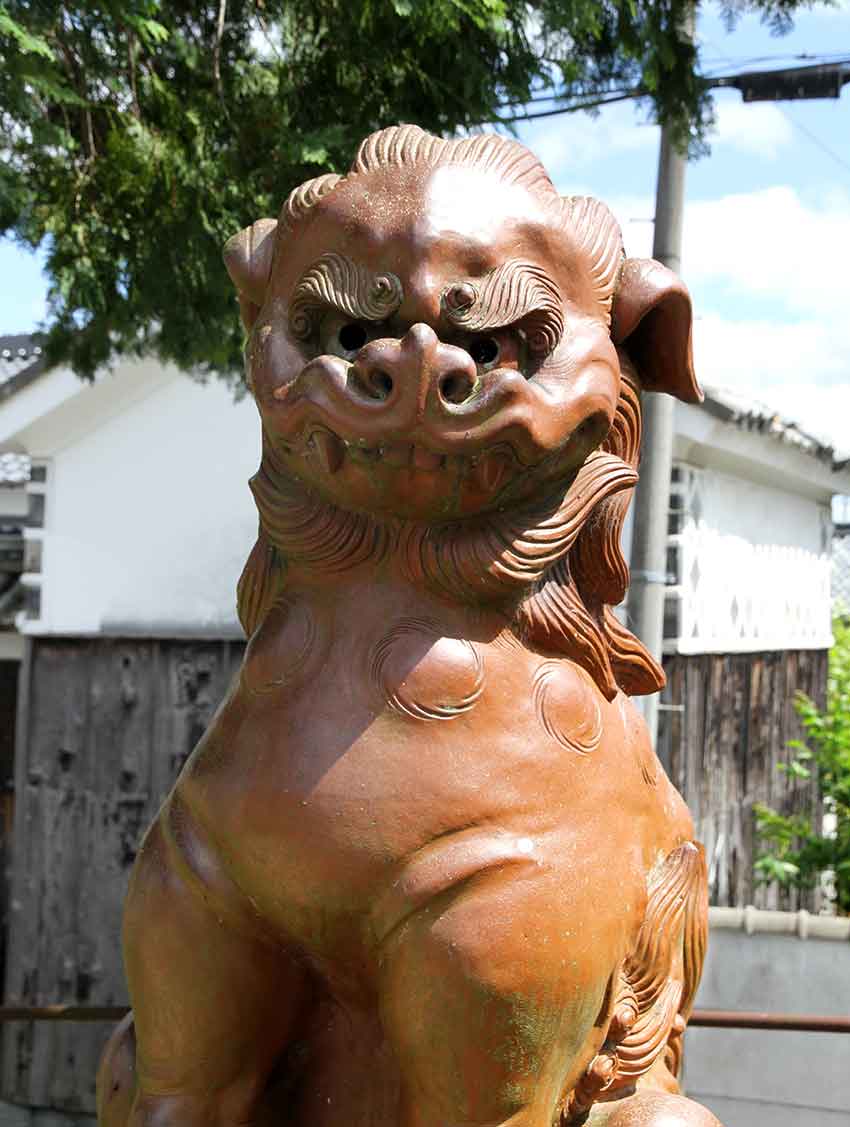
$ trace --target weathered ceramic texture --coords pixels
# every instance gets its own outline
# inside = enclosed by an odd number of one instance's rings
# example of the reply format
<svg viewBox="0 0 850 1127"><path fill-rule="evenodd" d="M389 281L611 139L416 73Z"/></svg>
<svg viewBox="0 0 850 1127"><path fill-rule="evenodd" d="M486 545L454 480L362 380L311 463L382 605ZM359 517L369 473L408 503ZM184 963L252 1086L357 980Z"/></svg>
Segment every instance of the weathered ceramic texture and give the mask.
<svg viewBox="0 0 850 1127"><path fill-rule="evenodd" d="M404 125L366 138L347 176L323 176L293 191L277 220L260 220L228 242L225 255L248 332L247 375L263 423L263 457L252 486L260 515L260 534L239 586L240 615L251 640L240 676L146 837L127 900L123 943L134 1014L110 1042L100 1074L100 1116L105 1126L273 1123L307 1127L485 1124L711 1124L713 1116L675 1093L681 1037L698 982L706 937L705 865L687 811L657 761L628 694L657 691L662 671L609 610L624 597L629 575L618 544L640 445L640 387L698 399L690 351L691 304L683 285L658 263L625 259L618 225L602 202L558 195L535 156L515 142L487 134L448 142Z"/></svg>

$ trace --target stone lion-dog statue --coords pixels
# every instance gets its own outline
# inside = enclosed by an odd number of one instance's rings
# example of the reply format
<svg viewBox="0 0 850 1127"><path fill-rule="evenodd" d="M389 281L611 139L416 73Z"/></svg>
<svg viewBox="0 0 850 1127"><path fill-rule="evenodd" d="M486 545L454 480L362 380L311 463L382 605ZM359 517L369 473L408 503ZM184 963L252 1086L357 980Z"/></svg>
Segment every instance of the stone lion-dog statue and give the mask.
<svg viewBox="0 0 850 1127"><path fill-rule="evenodd" d="M238 607L249 643L239 676L143 841L126 900L123 940L132 1011L106 1047L97 1084L102 1127L495 1127L717 1125L714 1115L680 1095L676 1080L683 1033L701 972L707 933L707 871L686 807L661 768L630 695L655 692L664 684L661 668L613 614L629 583L619 537L637 473L642 388L700 400L692 363L690 299L680 280L658 262L625 258L619 226L605 205L590 197L560 197L535 155L513 140L486 134L446 140L404 124L368 136L346 175L323 175L293 190L276 221L262 218L227 242L225 256L247 332L246 372L262 421L262 460L252 484L260 531L238 586Z"/></svg>

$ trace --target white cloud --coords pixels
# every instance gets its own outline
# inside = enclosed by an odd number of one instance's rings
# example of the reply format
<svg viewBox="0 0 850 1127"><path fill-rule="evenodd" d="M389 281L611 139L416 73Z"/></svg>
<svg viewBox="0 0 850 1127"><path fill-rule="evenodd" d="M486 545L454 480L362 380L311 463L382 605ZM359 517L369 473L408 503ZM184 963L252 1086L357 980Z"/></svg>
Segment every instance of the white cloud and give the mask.
<svg viewBox="0 0 850 1127"><path fill-rule="evenodd" d="M632 257L651 257L654 226L654 200L648 196L619 196L610 198L605 201L611 209L621 226L626 253Z"/></svg>
<svg viewBox="0 0 850 1127"><path fill-rule="evenodd" d="M850 194L843 190L826 195L817 206L811 206L789 187L776 187L762 191L726 197L716 201L695 201L686 207L682 269L696 299L695 359L699 376L707 382L725 385L762 400L806 429L823 436L840 450L850 452L850 319L847 315L847 255L850 250ZM746 313L747 301L755 299L762 314L753 318Z"/></svg>
<svg viewBox="0 0 850 1127"><path fill-rule="evenodd" d="M760 319L730 319L714 313L700 316L698 309L694 330L695 344L695 359L701 377L707 382L750 389L754 394L783 386L806 386L836 387L850 379L850 325L832 324L812 319L795 322ZM845 406L844 417L835 423L850 428L850 401Z"/></svg>
<svg viewBox="0 0 850 1127"><path fill-rule="evenodd" d="M713 148L726 146L764 158L774 159L782 148L793 140L792 126L786 115L773 103L746 104L740 101L717 101L716 108L716 131L711 134L709 141Z"/></svg>
<svg viewBox="0 0 850 1127"><path fill-rule="evenodd" d="M696 320L694 332L695 367L700 380L707 384L728 387L770 406L808 431L822 437L840 451L850 454L850 324L832 325L813 320L791 323L761 320L729 320L713 314Z"/></svg>
<svg viewBox="0 0 850 1127"><path fill-rule="evenodd" d="M705 383L730 387L762 401L850 454L850 319L847 312L849 289L846 273L850 247L850 194L842 189L829 193L814 207L786 186L687 204L686 209L682 270L695 299L695 361L698 375ZM652 224L640 221L653 213L652 201L645 197L622 197L609 201L622 226L627 253L637 257L651 255ZM758 309L758 314L746 312L748 302Z"/></svg>
<svg viewBox="0 0 850 1127"><path fill-rule="evenodd" d="M850 194L843 190L834 191L815 207L806 204L791 187L779 186L755 192L726 196L718 200L692 202L687 205L683 241L683 273L691 286L717 282L735 293L775 299L787 312L824 318L846 318L848 285L847 262L850 249Z"/></svg>
<svg viewBox="0 0 850 1127"><path fill-rule="evenodd" d="M576 172L587 168L595 161L618 153L657 152L659 141L659 127L649 124L642 124L633 104L626 103L609 107L597 116L591 116L583 111L530 122L520 126L520 139L538 156L558 189L565 194L582 191L576 180Z"/></svg>
<svg viewBox="0 0 850 1127"><path fill-rule="evenodd" d="M843 188L827 189L815 205L808 202L789 186L778 186L758 191L725 196L714 200L697 200L686 204L683 238L682 274L699 301L732 316L747 297L776 310L776 321L810 319L829 325L846 321L848 312L850 245L850 192ZM623 196L607 200L622 225L627 254L644 257L651 254L653 227L647 220L655 209L650 198Z"/></svg>

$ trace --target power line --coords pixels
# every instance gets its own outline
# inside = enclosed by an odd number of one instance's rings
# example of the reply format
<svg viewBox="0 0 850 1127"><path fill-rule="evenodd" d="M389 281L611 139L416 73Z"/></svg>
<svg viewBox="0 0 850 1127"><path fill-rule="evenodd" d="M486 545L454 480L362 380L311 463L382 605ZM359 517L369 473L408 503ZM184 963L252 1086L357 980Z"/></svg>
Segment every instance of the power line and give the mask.
<svg viewBox="0 0 850 1127"><path fill-rule="evenodd" d="M718 60L732 67L745 67L760 63L788 59L806 60L810 65L831 62L837 64L846 63L850 64L850 51L822 53L799 52L795 54L778 54L761 56L736 60L730 57L718 56ZM638 88L608 87L604 89L583 92L581 103L572 103L568 106L556 107L561 112L571 112L575 109L585 108L586 102L589 108L602 103L611 94L621 101L628 97L639 97L649 93ZM499 108L511 108L556 101L566 96L566 92L553 89L548 93L538 88L538 92L532 94L526 99L501 102ZM748 72L740 70L739 75L704 73L699 76L704 80L730 80ZM553 111L542 111L540 116L554 115Z"/></svg>
<svg viewBox="0 0 850 1127"><path fill-rule="evenodd" d="M523 121L528 121L551 117L559 115L635 99L646 96L647 90L638 88L634 90L620 93L607 97L599 97L544 111L499 118L495 119L495 124L508 124Z"/></svg>
<svg viewBox="0 0 850 1127"><path fill-rule="evenodd" d="M842 167L846 170L850 172L850 162L845 161L844 158L837 153L808 128L799 121L786 109L784 112L792 124L813 143L834 160Z"/></svg>
<svg viewBox="0 0 850 1127"><path fill-rule="evenodd" d="M571 103L547 110L492 119L495 124L511 124L516 122L537 120L649 96L650 92L641 86L630 90L619 90L609 89ZM743 71L736 74L700 76L707 88L734 88L739 80L763 74L767 77L771 72L753 72ZM542 95L533 97L524 103L510 102L502 103L499 108L510 108L535 102L543 102L556 99L562 95L556 93L549 96ZM850 65L850 57L841 56L831 64L823 64L833 66ZM799 68L800 71L815 71L818 64Z"/></svg>
<svg viewBox="0 0 850 1127"><path fill-rule="evenodd" d="M734 58L730 56L719 54L714 58L705 58L700 61L707 66L722 62L726 65L745 67L763 63L771 63L784 60L796 60L810 62L823 62L839 60L848 54L848 50L837 52L809 52L783 53L745 58Z"/></svg>
<svg viewBox="0 0 850 1127"><path fill-rule="evenodd" d="M534 94L528 98L500 103L500 108L507 108L520 107L531 104L556 101L560 98L566 96L564 92L555 91L547 94ZM619 87L611 87L604 90L585 91L582 96L602 97L608 94L620 94L631 93L630 89Z"/></svg>

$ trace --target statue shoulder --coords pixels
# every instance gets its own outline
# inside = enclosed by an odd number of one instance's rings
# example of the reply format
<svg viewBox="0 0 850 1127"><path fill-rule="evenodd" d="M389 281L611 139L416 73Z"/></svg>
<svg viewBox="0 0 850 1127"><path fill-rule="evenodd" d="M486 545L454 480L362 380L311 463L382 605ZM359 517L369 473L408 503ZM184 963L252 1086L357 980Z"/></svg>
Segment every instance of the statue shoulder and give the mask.
<svg viewBox="0 0 850 1127"><path fill-rule="evenodd" d="M648 793L664 811L664 817L672 832L670 846L693 838L694 831L693 822L689 811L682 797L670 779L652 745L647 727L639 708L631 698L621 694L617 698L624 729L624 753L629 764L635 764Z"/></svg>
<svg viewBox="0 0 850 1127"><path fill-rule="evenodd" d="M261 697L285 691L289 693L314 675L326 655L330 640L330 632L320 613L304 598L283 598L274 604L250 639L247 648L240 677L241 688L250 696Z"/></svg>

